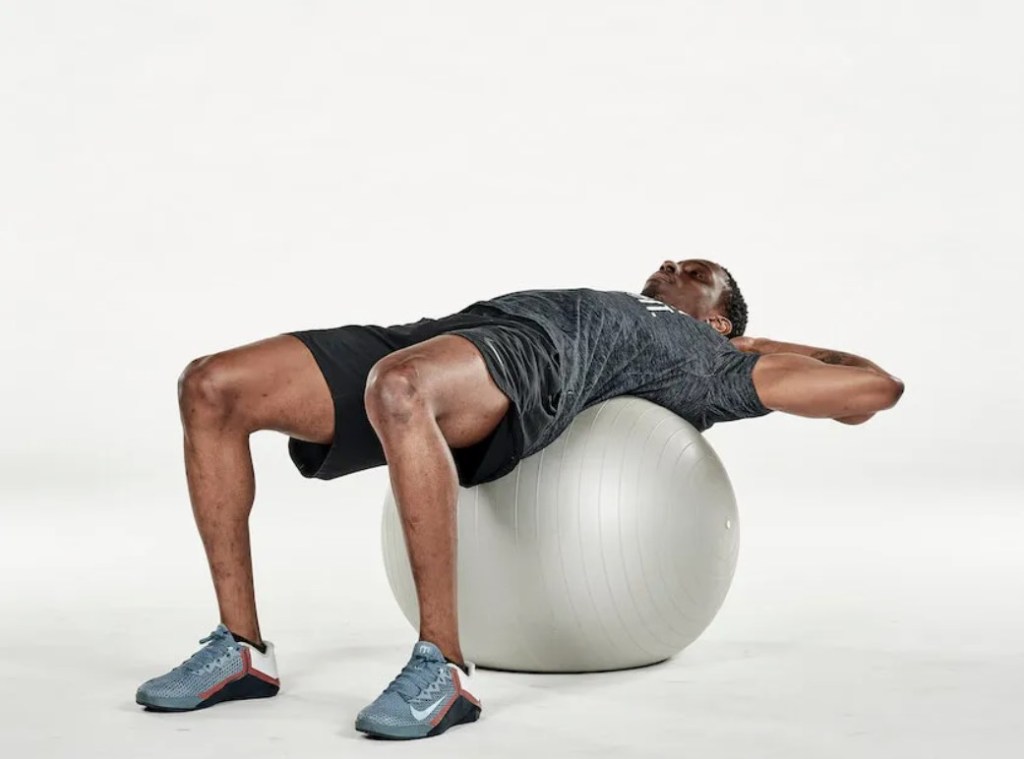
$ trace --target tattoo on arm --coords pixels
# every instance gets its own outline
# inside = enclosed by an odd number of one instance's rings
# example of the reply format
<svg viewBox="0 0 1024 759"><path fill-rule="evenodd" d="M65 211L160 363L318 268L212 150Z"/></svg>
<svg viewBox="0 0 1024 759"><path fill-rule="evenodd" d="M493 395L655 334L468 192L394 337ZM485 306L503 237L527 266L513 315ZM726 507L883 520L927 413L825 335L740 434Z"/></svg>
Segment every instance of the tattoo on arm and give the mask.
<svg viewBox="0 0 1024 759"><path fill-rule="evenodd" d="M761 353L772 352L790 352L812 357L826 364L867 369L886 376L891 376L877 365L862 357L846 352L824 348L773 341L766 341L771 350L762 350Z"/></svg>
<svg viewBox="0 0 1024 759"><path fill-rule="evenodd" d="M841 365L856 365L856 363L851 355L837 351L825 350L813 352L812 357L821 361L826 364Z"/></svg>

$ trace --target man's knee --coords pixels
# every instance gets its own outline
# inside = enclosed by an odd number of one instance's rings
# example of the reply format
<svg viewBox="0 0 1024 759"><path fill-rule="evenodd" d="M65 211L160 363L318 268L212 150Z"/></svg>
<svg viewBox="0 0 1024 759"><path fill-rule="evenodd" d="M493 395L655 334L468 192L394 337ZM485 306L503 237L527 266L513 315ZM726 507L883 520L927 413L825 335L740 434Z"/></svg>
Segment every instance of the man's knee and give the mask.
<svg viewBox="0 0 1024 759"><path fill-rule="evenodd" d="M179 377L178 386L179 406L185 423L214 419L224 420L234 416L236 409L239 390L229 365L229 360L221 353L195 359L189 363Z"/></svg>
<svg viewBox="0 0 1024 759"><path fill-rule="evenodd" d="M389 356L377 362L369 373L365 393L365 405L368 417L373 425L379 428L382 424L407 422L415 413L429 409L424 379L429 369L422 358L410 357L396 360Z"/></svg>

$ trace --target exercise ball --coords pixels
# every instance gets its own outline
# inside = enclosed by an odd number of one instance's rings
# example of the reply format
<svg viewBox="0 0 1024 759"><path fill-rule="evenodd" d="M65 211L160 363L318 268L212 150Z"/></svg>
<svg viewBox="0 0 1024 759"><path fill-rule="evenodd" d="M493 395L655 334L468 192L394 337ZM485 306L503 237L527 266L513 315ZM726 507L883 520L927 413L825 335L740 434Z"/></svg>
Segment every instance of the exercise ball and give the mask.
<svg viewBox="0 0 1024 759"><path fill-rule="evenodd" d="M463 654L480 667L527 672L582 672L624 669L660 662L683 650L707 628L723 602L733 577L738 554L739 526L734 494L726 472L711 446L692 425L665 409L639 398L620 397L593 406L581 413L555 442L522 462L505 477L473 488L460 488L458 504L458 608ZM418 604L396 504L390 489L385 500L382 524L383 555L389 583L404 616L418 631Z"/></svg>

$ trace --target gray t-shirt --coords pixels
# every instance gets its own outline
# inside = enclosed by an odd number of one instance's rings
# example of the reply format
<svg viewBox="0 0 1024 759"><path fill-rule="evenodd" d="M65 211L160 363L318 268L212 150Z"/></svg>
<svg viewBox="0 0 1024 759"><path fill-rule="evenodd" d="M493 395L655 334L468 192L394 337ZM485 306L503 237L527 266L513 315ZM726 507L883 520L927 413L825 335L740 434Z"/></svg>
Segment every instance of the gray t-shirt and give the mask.
<svg viewBox="0 0 1024 759"><path fill-rule="evenodd" d="M558 356L560 392L550 405L550 422L528 442L526 456L550 444L581 410L618 395L639 396L674 412L702 432L718 422L762 416L771 411L760 402L750 376L759 355L741 352L709 325L657 300L626 292L573 289L516 292L470 305L464 313L486 313L492 309L538 327L550 340Z"/></svg>

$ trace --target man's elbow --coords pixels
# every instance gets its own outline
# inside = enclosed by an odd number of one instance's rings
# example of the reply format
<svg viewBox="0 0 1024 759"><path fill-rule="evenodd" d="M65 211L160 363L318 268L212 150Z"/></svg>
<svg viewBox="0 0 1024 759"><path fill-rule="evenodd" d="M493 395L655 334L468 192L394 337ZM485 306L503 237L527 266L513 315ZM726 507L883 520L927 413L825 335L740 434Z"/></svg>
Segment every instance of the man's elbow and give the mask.
<svg viewBox="0 0 1024 759"><path fill-rule="evenodd" d="M878 395L877 409L866 413L844 416L834 418L838 422L849 425L855 425L862 424L870 419L879 411L891 409L898 403L903 394L905 387L904 383L896 378L888 378L885 386Z"/></svg>
<svg viewBox="0 0 1024 759"><path fill-rule="evenodd" d="M864 414L842 417L836 417L835 421L848 425L855 425L862 424L870 419L874 416L874 413L868 413Z"/></svg>
<svg viewBox="0 0 1024 759"><path fill-rule="evenodd" d="M900 379L886 375L883 382L873 396L874 399L873 408L869 417L875 413L893 408L899 401L903 394L905 388L904 383Z"/></svg>
<svg viewBox="0 0 1024 759"><path fill-rule="evenodd" d="M890 380L888 390L888 403L883 409L890 409L898 403L904 392L905 386L902 380L891 376L889 379Z"/></svg>

